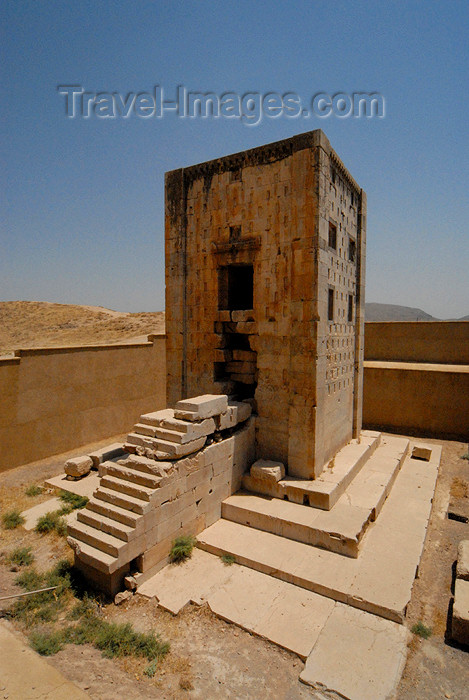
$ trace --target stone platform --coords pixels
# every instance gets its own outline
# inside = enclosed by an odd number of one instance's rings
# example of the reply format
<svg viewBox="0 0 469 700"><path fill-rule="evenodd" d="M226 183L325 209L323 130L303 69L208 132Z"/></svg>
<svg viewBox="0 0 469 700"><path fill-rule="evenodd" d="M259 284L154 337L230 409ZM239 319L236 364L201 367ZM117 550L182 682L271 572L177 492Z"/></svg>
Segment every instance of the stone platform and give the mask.
<svg viewBox="0 0 469 700"><path fill-rule="evenodd" d="M360 544L370 523L376 520L398 474L407 453L409 443L407 439L386 436L380 441L379 437L368 437L360 444L351 444L337 455L334 469L322 479L306 482L298 488L290 486L291 480L285 478L274 484L247 476L243 480L243 485L252 485L256 480L261 488L265 484L265 490L278 488L280 494L284 492L284 500L280 500L280 495L272 498L241 491L225 500L222 505L222 518L231 521L355 558L358 556ZM325 491L320 491L324 486L328 488L329 508L325 511L317 507L308 507L318 494L326 496ZM289 499L297 494L300 500L308 487L310 490L306 507ZM352 473L356 477L350 482Z"/></svg>
<svg viewBox="0 0 469 700"><path fill-rule="evenodd" d="M362 540L359 555L356 559L290 539L277 533L284 525L273 519L277 532L268 532L224 519L212 525L198 536L199 547L216 555L231 554L238 563L349 605L397 622L403 622L424 544L441 453L441 447L431 446L431 457L428 462L411 458L411 450L405 459L377 520L370 525ZM295 505L279 502L282 507ZM302 507L305 514L313 509ZM268 507L279 507L271 501ZM287 519L282 521L288 529ZM232 497L224 502L230 504Z"/></svg>

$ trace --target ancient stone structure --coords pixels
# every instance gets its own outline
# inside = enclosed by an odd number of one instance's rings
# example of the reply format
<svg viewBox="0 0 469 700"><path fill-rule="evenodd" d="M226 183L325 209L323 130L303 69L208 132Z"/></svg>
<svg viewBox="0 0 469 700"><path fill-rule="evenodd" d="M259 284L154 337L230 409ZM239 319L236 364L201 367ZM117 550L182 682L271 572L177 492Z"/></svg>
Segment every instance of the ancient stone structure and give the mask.
<svg viewBox="0 0 469 700"><path fill-rule="evenodd" d="M289 475L309 479L317 477L335 453L361 431L366 195L348 172L323 133L319 130L166 174L166 280L167 396L170 407L182 398L206 393L234 395L241 399L252 398L256 413L256 456L285 463Z"/></svg>

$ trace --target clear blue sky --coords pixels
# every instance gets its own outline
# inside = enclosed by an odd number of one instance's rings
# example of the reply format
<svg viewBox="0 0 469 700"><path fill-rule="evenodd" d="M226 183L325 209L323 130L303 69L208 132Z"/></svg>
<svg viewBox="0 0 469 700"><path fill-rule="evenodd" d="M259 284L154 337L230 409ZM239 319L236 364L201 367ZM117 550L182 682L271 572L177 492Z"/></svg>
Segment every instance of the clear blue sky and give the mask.
<svg viewBox="0 0 469 700"><path fill-rule="evenodd" d="M164 308L164 172L322 127L332 144L368 196L367 300L420 307L439 318L469 315L468 173L468 64L469 2L378 2L294 2L182 2L13 1L1 3L2 98L0 300L21 299L99 305L121 310L160 310ZM305 101L318 92L381 92L387 104L384 119L296 118L263 119L256 127L231 119L184 119L168 114L164 118L68 119L57 86L76 84L91 92L143 92L161 84L171 100L178 84L200 92L295 92Z"/></svg>

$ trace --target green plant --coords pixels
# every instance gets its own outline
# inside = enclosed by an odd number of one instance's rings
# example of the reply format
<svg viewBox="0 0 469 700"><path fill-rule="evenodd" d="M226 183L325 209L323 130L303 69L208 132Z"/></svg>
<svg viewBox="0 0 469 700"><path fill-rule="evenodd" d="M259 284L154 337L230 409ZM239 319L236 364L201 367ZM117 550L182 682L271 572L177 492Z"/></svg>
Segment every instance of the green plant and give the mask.
<svg viewBox="0 0 469 700"><path fill-rule="evenodd" d="M35 527L35 531L41 534L45 534L55 530L60 535L64 536L66 533L66 524L61 515L60 511L53 511L47 513L39 518Z"/></svg>
<svg viewBox="0 0 469 700"><path fill-rule="evenodd" d="M469 452L467 452L467 453L461 456L461 459L469 460Z"/></svg>
<svg viewBox="0 0 469 700"><path fill-rule="evenodd" d="M432 629L424 625L422 621L418 621L417 623L412 626L411 631L412 633L425 639L428 639L432 634Z"/></svg>
<svg viewBox="0 0 469 700"><path fill-rule="evenodd" d="M157 670L158 666L158 660L153 660L153 661L149 663L143 672L147 677L152 678L153 678Z"/></svg>
<svg viewBox="0 0 469 700"><path fill-rule="evenodd" d="M169 558L172 563L179 563L191 557L193 549L196 543L196 539L191 535L177 537L173 542L169 555Z"/></svg>
<svg viewBox="0 0 469 700"><path fill-rule="evenodd" d="M65 505L63 507L61 512L65 514L70 512L75 509L79 509L85 507L89 500L87 496L82 496L66 491L61 490L59 494L59 497Z"/></svg>
<svg viewBox="0 0 469 700"><path fill-rule="evenodd" d="M229 566L235 563L236 560L234 556L230 554L223 554L221 557L222 562L226 565Z"/></svg>
<svg viewBox="0 0 469 700"><path fill-rule="evenodd" d="M34 555L32 554L31 547L18 547L11 552L8 557L8 561L13 564L16 564L20 566L29 566L34 560Z"/></svg>
<svg viewBox="0 0 469 700"><path fill-rule="evenodd" d="M13 510L8 512L7 512L2 515L2 522L4 529L14 529L25 522L24 518L18 510Z"/></svg>
<svg viewBox="0 0 469 700"><path fill-rule="evenodd" d="M161 641L159 637L153 632L145 633L135 631L130 623L111 623L105 622L100 626L94 643L96 647L102 651L103 655L108 658L118 657L131 655L135 656L146 657L150 660L164 656L169 650L169 644Z"/></svg>
<svg viewBox="0 0 469 700"><path fill-rule="evenodd" d="M30 645L35 651L42 655L49 656L55 654L63 648L64 642L63 633L59 631L33 631L30 636Z"/></svg>
<svg viewBox="0 0 469 700"><path fill-rule="evenodd" d="M35 484L31 484L30 486L25 489L25 494L29 497L34 497L39 495L43 493L43 488Z"/></svg>

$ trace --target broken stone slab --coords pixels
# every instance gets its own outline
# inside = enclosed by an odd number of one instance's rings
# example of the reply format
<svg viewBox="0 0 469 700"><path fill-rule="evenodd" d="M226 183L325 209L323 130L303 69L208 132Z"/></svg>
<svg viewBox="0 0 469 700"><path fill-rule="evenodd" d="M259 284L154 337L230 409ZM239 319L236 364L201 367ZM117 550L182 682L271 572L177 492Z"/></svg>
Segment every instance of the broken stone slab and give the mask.
<svg viewBox="0 0 469 700"><path fill-rule="evenodd" d="M251 405L245 402L240 402L230 401L226 412L216 417L218 431L236 427L239 423L243 422L249 418L252 412L252 408Z"/></svg>
<svg viewBox="0 0 469 700"><path fill-rule="evenodd" d="M159 425L159 429L179 432L187 435L188 440L192 440L212 434L216 430L217 426L214 418L209 418L205 419L200 422L192 422L171 417L162 420Z"/></svg>
<svg viewBox="0 0 469 700"><path fill-rule="evenodd" d="M456 641L462 644L469 645L469 581L457 577L455 584L455 591L452 618L452 638Z"/></svg>
<svg viewBox="0 0 469 700"><path fill-rule="evenodd" d="M97 469L99 465L103 462L114 459L122 455L124 452L123 443L114 443L100 449L90 453L88 455L92 460L93 464L93 468Z"/></svg>
<svg viewBox="0 0 469 700"><path fill-rule="evenodd" d="M170 459L178 459L185 456L202 449L206 441L206 437L202 437L185 444L180 444L158 439L154 439L155 458L159 460Z"/></svg>
<svg viewBox="0 0 469 700"><path fill-rule="evenodd" d="M141 415L139 419L139 423L141 423L158 427L160 426L162 421L166 419L172 418L174 415L174 409L167 408L154 412L147 413Z"/></svg>
<svg viewBox="0 0 469 700"><path fill-rule="evenodd" d="M157 429L155 426L146 424L142 422L138 422L140 423L135 424L133 430L135 433L148 436L153 438Z"/></svg>
<svg viewBox="0 0 469 700"><path fill-rule="evenodd" d="M206 394L200 396L179 401L176 405L174 413L175 418L192 421L198 421L218 415L227 411L228 405L228 397L225 395L218 395Z"/></svg>
<svg viewBox="0 0 469 700"><path fill-rule="evenodd" d="M430 448L423 446L419 445L415 445L412 450L411 456L412 458L424 461L428 461L431 459L432 451Z"/></svg>
<svg viewBox="0 0 469 700"><path fill-rule="evenodd" d="M300 676L300 680L322 693L338 695L349 700L387 700L394 696L406 662L408 630L403 626L340 603L337 603L319 635L318 639L307 659L305 667Z"/></svg>
<svg viewBox="0 0 469 700"><path fill-rule="evenodd" d="M67 460L64 470L67 475L76 479L85 476L90 472L93 465L93 461L91 457L87 456L82 456Z"/></svg>
<svg viewBox="0 0 469 700"><path fill-rule="evenodd" d="M124 578L124 584L127 590L132 591L133 591L137 590L138 582L137 584L137 580L133 575L129 575Z"/></svg>
<svg viewBox="0 0 469 700"><path fill-rule="evenodd" d="M456 570L456 578L469 581L469 540L463 540L459 543L458 550L458 554Z"/></svg>
<svg viewBox="0 0 469 700"><path fill-rule="evenodd" d="M276 483L285 477L285 468L282 462L260 459L253 464L250 469L250 473L251 477L264 481L274 482Z"/></svg>

